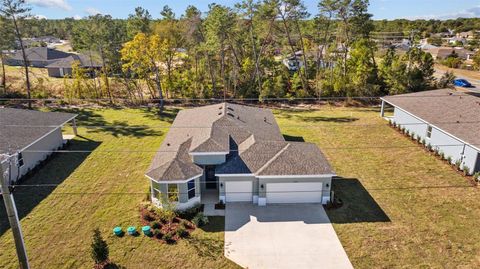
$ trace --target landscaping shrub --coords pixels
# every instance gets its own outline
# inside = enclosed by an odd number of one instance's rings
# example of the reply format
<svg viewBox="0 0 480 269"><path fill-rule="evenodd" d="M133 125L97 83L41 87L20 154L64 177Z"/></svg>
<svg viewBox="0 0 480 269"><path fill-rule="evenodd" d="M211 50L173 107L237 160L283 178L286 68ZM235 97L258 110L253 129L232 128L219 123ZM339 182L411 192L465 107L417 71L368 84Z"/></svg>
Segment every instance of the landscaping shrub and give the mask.
<svg viewBox="0 0 480 269"><path fill-rule="evenodd" d="M179 222L179 227L181 227L186 229L190 229L191 227L190 223L186 220L181 220L180 224Z"/></svg>
<svg viewBox="0 0 480 269"><path fill-rule="evenodd" d="M174 238L174 234L171 230L170 232L167 232L163 237L163 238L168 244L172 244L176 242Z"/></svg>
<svg viewBox="0 0 480 269"><path fill-rule="evenodd" d="M161 228L161 224L157 221L153 221L150 225L152 228L153 229L159 229Z"/></svg>
<svg viewBox="0 0 480 269"><path fill-rule="evenodd" d="M207 216L206 216L201 212L199 212L192 220L193 223L198 227L204 226L204 225L208 224L209 221Z"/></svg>
<svg viewBox="0 0 480 269"><path fill-rule="evenodd" d="M465 176L466 176L470 174L470 168L468 166L464 165L463 165L462 169Z"/></svg>
<svg viewBox="0 0 480 269"><path fill-rule="evenodd" d="M155 211L161 222L165 223L172 222L173 220L176 216L175 212L173 210L158 208Z"/></svg>
<svg viewBox="0 0 480 269"><path fill-rule="evenodd" d="M479 182L480 182L480 172L476 172L473 176L476 181Z"/></svg>
<svg viewBox="0 0 480 269"><path fill-rule="evenodd" d="M452 157L448 156L447 159L447 160L451 165L452 163Z"/></svg>
<svg viewBox="0 0 480 269"><path fill-rule="evenodd" d="M176 232L177 236L181 238L185 238L189 236L189 234L188 230L183 227L179 226Z"/></svg>
<svg viewBox="0 0 480 269"><path fill-rule="evenodd" d="M457 160L456 159L455 164L456 169L460 171L461 165L462 160L461 162L461 160Z"/></svg>
<svg viewBox="0 0 480 269"><path fill-rule="evenodd" d="M184 210L176 212L177 216L178 216L183 219L189 220L191 221L199 212L203 211L203 208L201 204L196 204L194 207Z"/></svg>
<svg viewBox="0 0 480 269"><path fill-rule="evenodd" d="M163 235L162 231L159 229L154 229L154 230L153 232L155 237L159 239L161 239Z"/></svg>

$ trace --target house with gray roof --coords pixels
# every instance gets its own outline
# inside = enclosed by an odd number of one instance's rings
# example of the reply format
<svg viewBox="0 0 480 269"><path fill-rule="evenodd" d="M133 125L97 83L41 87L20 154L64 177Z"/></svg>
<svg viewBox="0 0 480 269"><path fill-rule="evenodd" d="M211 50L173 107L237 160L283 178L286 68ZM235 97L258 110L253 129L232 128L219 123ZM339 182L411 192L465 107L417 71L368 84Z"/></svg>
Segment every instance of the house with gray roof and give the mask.
<svg viewBox="0 0 480 269"><path fill-rule="evenodd" d="M151 181L151 197L153 202L160 207L173 204L180 210L199 204L206 195L224 203L237 202L249 202L262 206L275 203L327 203L330 199L331 180L335 173L324 155L315 144L310 143L286 141L281 133L272 112L268 109L228 103L223 103L179 111L170 129L146 173L146 177Z"/></svg>
<svg viewBox="0 0 480 269"><path fill-rule="evenodd" d="M91 57L81 54L71 54L70 56L57 60L46 66L48 73L49 77L55 77L59 78L68 77L72 76L74 63L78 63L78 68L81 68L85 70L87 76L91 77L95 77L97 72L102 68L102 64L97 61Z"/></svg>
<svg viewBox="0 0 480 269"><path fill-rule="evenodd" d="M403 127L417 138L424 140L426 145L430 144L436 151L441 152L447 157L451 157L452 163L459 163L462 169L468 170L469 174L473 174L480 171L480 95L475 93L461 92L450 89L435 90L390 96L382 98L382 103L381 116L393 122L398 126ZM385 117L385 106L392 106L394 110L393 116Z"/></svg>
<svg viewBox="0 0 480 269"><path fill-rule="evenodd" d="M49 48L45 47L34 47L30 48L26 48L25 52L29 66L43 68L57 60L64 58L69 57L71 54L54 49ZM22 52L21 50L18 50L13 56L7 59L7 64L13 66L23 66L24 62Z"/></svg>
<svg viewBox="0 0 480 269"><path fill-rule="evenodd" d="M0 163L3 167L4 171L8 171L10 182L14 183L38 165L42 161L46 159L53 151L62 147L65 142L62 132L62 127L67 123L72 122L74 129L74 133L76 133L75 120L76 114L53 112L43 112L31 110L7 108L0 108Z"/></svg>

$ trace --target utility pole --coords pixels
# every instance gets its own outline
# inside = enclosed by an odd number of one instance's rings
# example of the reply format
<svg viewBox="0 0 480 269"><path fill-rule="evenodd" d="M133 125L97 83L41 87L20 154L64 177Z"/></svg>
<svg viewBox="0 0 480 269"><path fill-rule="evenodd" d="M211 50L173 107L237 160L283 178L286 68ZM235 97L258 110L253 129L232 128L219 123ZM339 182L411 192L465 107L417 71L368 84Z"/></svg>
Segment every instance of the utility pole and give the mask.
<svg viewBox="0 0 480 269"><path fill-rule="evenodd" d="M9 171L4 171L3 163L0 163L0 186L9 222L13 233L16 250L19 262L19 269L30 269L29 265L26 250L24 243L23 236L21 228L18 217L18 213L15 205L14 198L10 190L9 177ZM7 162L10 163L10 156Z"/></svg>

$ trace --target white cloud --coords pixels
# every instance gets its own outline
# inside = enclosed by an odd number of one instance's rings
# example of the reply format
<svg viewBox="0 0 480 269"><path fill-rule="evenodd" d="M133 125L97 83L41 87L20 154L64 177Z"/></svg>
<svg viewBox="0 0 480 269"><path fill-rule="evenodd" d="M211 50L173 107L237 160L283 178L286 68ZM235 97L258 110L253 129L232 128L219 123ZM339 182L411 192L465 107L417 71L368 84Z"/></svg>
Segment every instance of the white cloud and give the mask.
<svg viewBox="0 0 480 269"><path fill-rule="evenodd" d="M75 14L73 18L76 20L81 20L82 18L82 16L81 16L77 14L76 16Z"/></svg>
<svg viewBox="0 0 480 269"><path fill-rule="evenodd" d="M70 11L73 9L72 8L67 2L67 0L27 0L27 2L33 5L41 7L50 8L59 8L65 10Z"/></svg>
<svg viewBox="0 0 480 269"><path fill-rule="evenodd" d="M97 9L92 7L89 7L85 9L85 12L89 15L93 16L98 14L102 14L102 12Z"/></svg>
<svg viewBox="0 0 480 269"><path fill-rule="evenodd" d="M39 20L46 19L48 18L44 15L33 15L25 18L28 19L35 19Z"/></svg>
<svg viewBox="0 0 480 269"><path fill-rule="evenodd" d="M433 19L444 20L448 19L465 18L475 18L480 17L480 6L477 6L463 10L455 12L442 14L434 15L433 14L421 16L407 17L407 19Z"/></svg>

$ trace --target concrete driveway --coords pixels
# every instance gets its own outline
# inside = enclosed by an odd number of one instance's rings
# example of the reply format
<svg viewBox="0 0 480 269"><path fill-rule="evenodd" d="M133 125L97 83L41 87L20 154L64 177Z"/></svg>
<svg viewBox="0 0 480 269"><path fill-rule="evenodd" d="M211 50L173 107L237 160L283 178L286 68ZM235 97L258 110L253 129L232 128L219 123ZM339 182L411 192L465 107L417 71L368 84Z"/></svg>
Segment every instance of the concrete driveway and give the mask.
<svg viewBox="0 0 480 269"><path fill-rule="evenodd" d="M225 225L225 256L241 266L252 269L261 268L293 268L297 269L306 268L353 268L322 206L318 204L272 205L261 207L251 204L229 203L226 208Z"/></svg>

